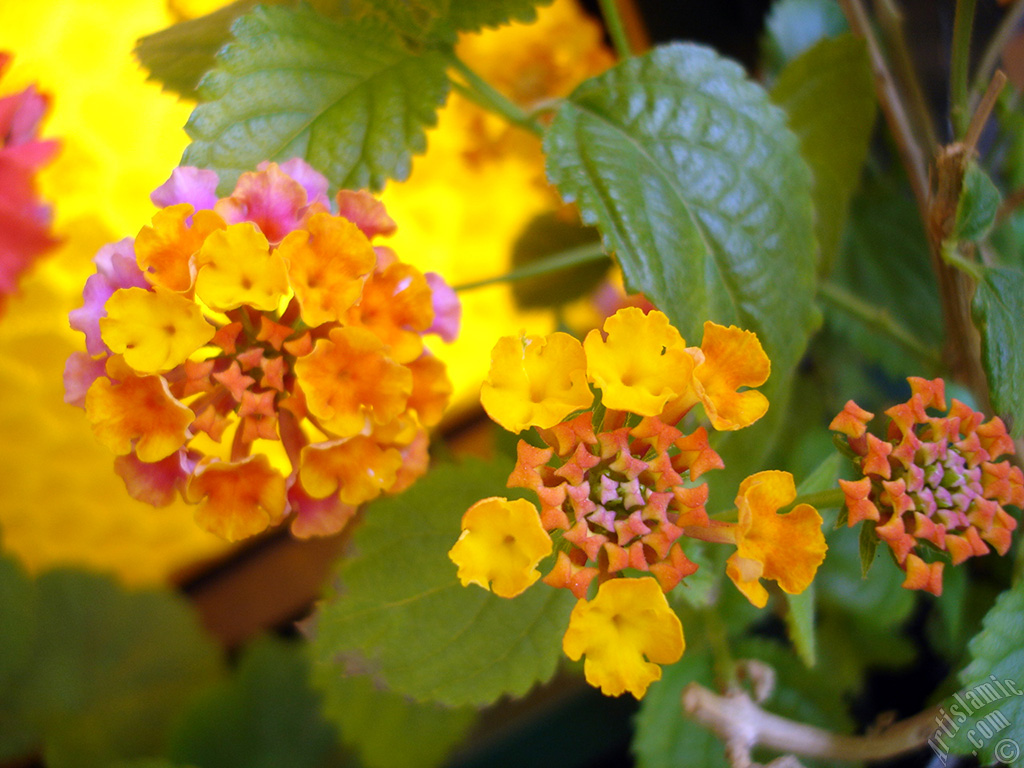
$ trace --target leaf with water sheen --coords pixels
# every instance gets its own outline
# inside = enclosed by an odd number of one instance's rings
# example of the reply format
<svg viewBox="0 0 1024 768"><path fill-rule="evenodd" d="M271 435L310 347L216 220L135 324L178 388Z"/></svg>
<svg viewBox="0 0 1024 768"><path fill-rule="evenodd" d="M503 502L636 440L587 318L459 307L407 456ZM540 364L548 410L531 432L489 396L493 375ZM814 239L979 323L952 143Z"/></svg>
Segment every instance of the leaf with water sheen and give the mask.
<svg viewBox="0 0 1024 768"><path fill-rule="evenodd" d="M517 696L554 674L561 655L561 641L575 600L570 593L538 583L514 599L503 599L476 586L462 587L447 553L459 536L462 513L478 499L496 495L515 496L504 488L509 466L476 461L438 467L402 495L373 503L353 539L354 555L343 562L337 576L340 586L316 614L313 650L318 664L368 673L390 690L420 701L431 701L451 706L488 704L505 694Z"/></svg>
<svg viewBox="0 0 1024 768"><path fill-rule="evenodd" d="M771 388L786 382L801 355L814 321L814 241L810 174L781 110L770 102L764 89L748 80L740 67L704 47L675 43L627 61L579 86L560 108L544 139L549 175L565 199L578 203L585 223L598 225L608 250L616 255L631 290L641 291L670 317L686 338L698 342L705 319L756 331L773 362Z"/></svg>
<svg viewBox="0 0 1024 768"><path fill-rule="evenodd" d="M283 161L300 156L325 175L334 187L380 189L389 178L403 179L409 172L412 154L426 149L425 129L436 121L436 111L447 96L446 54L442 48L411 52L390 28L370 18L338 23L305 7L260 6L238 20L232 29L236 39L217 54L217 65L200 84L200 102L185 127L193 142L185 151L182 163L216 170L220 175L220 193L230 191L239 175L265 160Z"/></svg>

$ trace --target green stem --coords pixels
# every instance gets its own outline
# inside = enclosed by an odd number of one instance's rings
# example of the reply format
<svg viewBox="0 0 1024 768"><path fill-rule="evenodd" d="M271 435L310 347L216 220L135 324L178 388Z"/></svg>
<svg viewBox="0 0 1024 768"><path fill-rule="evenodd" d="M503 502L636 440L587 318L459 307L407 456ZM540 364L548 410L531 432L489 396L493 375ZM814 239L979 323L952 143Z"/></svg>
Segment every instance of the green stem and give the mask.
<svg viewBox="0 0 1024 768"><path fill-rule="evenodd" d="M619 58L623 60L632 57L632 51L618 7L618 0L600 0L600 6L605 25Z"/></svg>
<svg viewBox="0 0 1024 768"><path fill-rule="evenodd" d="M966 133L970 117L968 98L968 90L970 59L970 48L974 15L977 0L957 0L953 32L950 75L950 114L957 137L962 138Z"/></svg>
<svg viewBox="0 0 1024 768"><path fill-rule="evenodd" d="M705 633L712 653L713 666L718 686L723 690L727 690L735 684L737 676L736 663L728 643L728 635L725 625L716 609L712 608L703 612Z"/></svg>
<svg viewBox="0 0 1024 768"><path fill-rule="evenodd" d="M454 54L449 57L449 62L466 83L453 82L453 87L462 94L482 107L503 117L511 123L542 137L545 129L530 114L502 94L468 66Z"/></svg>
<svg viewBox="0 0 1024 768"><path fill-rule="evenodd" d="M984 276L982 267L975 262L965 258L959 253L956 242L951 241L943 244L942 251L942 257L945 262L965 273L971 277L976 281L982 280Z"/></svg>
<svg viewBox="0 0 1024 768"><path fill-rule="evenodd" d="M822 299L856 317L869 326L885 333L900 345L926 362L935 366L941 365L941 357L937 352L919 340L908 330L893 318L887 311L864 301L852 293L841 287L832 283L825 282L818 286L818 294Z"/></svg>
<svg viewBox="0 0 1024 768"><path fill-rule="evenodd" d="M564 270L580 264L596 261L609 259L599 242L566 250L523 267L498 276L454 286L454 291L467 291L499 283L511 282Z"/></svg>

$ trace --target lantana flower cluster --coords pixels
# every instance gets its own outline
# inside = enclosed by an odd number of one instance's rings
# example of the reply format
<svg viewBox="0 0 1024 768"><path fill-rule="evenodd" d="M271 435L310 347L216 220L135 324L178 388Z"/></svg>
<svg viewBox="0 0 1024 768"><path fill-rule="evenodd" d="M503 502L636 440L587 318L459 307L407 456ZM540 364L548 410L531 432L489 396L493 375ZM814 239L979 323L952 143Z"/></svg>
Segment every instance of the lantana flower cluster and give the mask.
<svg viewBox="0 0 1024 768"><path fill-rule="evenodd" d="M50 231L51 208L39 198L36 180L37 172L54 157L59 145L55 140L40 140L39 129L49 105L49 98L30 86L19 92L0 97L0 311L3 310L5 298L17 290L19 278L37 258L56 243ZM0 50L0 77L11 63L11 55Z"/></svg>
<svg viewBox="0 0 1024 768"><path fill-rule="evenodd" d="M507 485L532 490L541 504L495 497L476 502L463 516L461 537L449 553L463 585L475 584L512 598L540 579L539 562L555 551L554 565L543 579L548 585L570 589L578 600L562 643L565 653L576 661L584 655L586 680L610 696L630 692L639 699L662 672L658 665L677 661L684 649L683 627L664 595L699 568L683 551L686 537L736 546L727 563L727 574L750 601L763 608L769 596L760 579L775 580L784 591L797 593L808 586L826 552L819 514L803 503L786 514L777 514L797 496L791 474L765 471L744 480L737 497L738 521L711 520L705 507L709 491L703 473L723 466L703 424L684 433L684 420L698 403L712 429L737 430L756 422L766 411L769 401L754 388L766 382L771 363L753 332L706 322L701 347L689 347L663 313L629 306L607 319L602 330L592 330L582 344L567 334L502 338L495 347L480 399L491 418L513 433L536 427L542 446L519 440L518 459ZM600 407L594 408L594 386L601 392Z"/></svg>
<svg viewBox="0 0 1024 768"><path fill-rule="evenodd" d="M115 468L132 496L159 507L180 494L196 507L196 522L228 540L252 536L294 514L290 528L297 536L324 535L340 531L361 504L381 494L401 491L427 468L428 429L439 422L451 390L444 365L425 348L423 337L432 333L450 341L458 331L458 301L442 279L401 262L391 250L370 241L396 228L381 204L366 192L340 191L331 207L325 178L298 159L243 174L229 197L217 198L218 175L208 170L181 167L151 196L160 209L137 236L101 248L95 259L97 269L84 286L84 305L70 314L71 326L85 334L86 350L70 357L65 372L66 400L84 408L97 438L116 454Z"/></svg>
<svg viewBox="0 0 1024 768"><path fill-rule="evenodd" d="M928 550L947 554L953 566L994 549L1003 556L1009 549L1016 520L1004 509L1004 505L1024 506L1024 474L1002 456L1013 455L1016 449L1001 418L988 419L955 398L947 410L944 380L910 377L911 398L884 411L889 420L881 437L867 431L873 415L850 400L829 426L842 435L861 477L855 481L839 480L846 499L847 525L870 525L875 539L888 545L899 567L907 574L902 586L941 595L944 561L923 555ZM948 411L944 416L931 415L929 411Z"/></svg>

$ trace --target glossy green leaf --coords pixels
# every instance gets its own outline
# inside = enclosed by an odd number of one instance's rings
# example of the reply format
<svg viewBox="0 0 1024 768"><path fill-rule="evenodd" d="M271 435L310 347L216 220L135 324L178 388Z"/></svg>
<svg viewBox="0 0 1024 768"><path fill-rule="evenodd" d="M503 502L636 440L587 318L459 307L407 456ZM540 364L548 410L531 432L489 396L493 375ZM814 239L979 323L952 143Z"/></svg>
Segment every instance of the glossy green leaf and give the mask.
<svg viewBox="0 0 1024 768"><path fill-rule="evenodd" d="M489 704L502 695L522 696L534 683L550 678L561 659L561 642L575 598L566 590L555 590L539 582L515 599L503 599L476 586L462 587L447 553L459 536L462 513L475 501L493 495L515 496L504 488L510 465L473 462L438 467L405 493L372 504L353 540L354 555L344 560L337 575L339 588L317 612L313 645L317 663L369 673L390 690L423 701L432 701L451 706Z"/></svg>
<svg viewBox="0 0 1024 768"><path fill-rule="evenodd" d="M985 237L992 228L1002 200L1001 194L987 174L977 163L972 161L967 166L964 176L954 224L953 238L957 240L979 241Z"/></svg>
<svg viewBox="0 0 1024 768"><path fill-rule="evenodd" d="M1024 766L1024 684L1024 623L1020 620L1024 612L1024 581L1020 581L1002 594L984 618L981 630L968 645L972 660L960 674L962 689L944 702L943 707L948 718L942 721L945 728L937 729L929 744L933 748L977 756L983 765L999 761L1013 768Z"/></svg>
<svg viewBox="0 0 1024 768"><path fill-rule="evenodd" d="M781 73L771 92L772 100L788 112L790 127L799 138L802 153L814 176L813 198L816 214L816 231L824 265L822 272L828 272L836 259L852 196L859 183L876 116L874 81L864 41L849 34L822 40L789 64Z"/></svg>
<svg viewBox="0 0 1024 768"><path fill-rule="evenodd" d="M425 150L425 128L436 122L436 111L448 93L445 52L432 49L412 53L390 28L372 19L348 20L342 25L306 7L261 6L239 19L232 28L236 39L217 54L217 65L200 84L200 103L185 127L193 141L185 151L182 163L215 169L220 175L220 192L230 191L240 173L254 169L260 161L302 157L326 176L334 187L380 189L389 178L403 179L409 172L412 153Z"/></svg>
<svg viewBox="0 0 1024 768"><path fill-rule="evenodd" d="M368 676L346 676L333 665L315 665L315 683L324 696L324 716L337 725L345 745L356 752L364 768L430 768L442 764L450 750L460 742L477 717L476 710L466 707L453 709L434 704L416 703L398 694L380 689Z"/></svg>
<svg viewBox="0 0 1024 768"><path fill-rule="evenodd" d="M127 592L111 579L79 571L61 570L46 572L37 579L37 634L30 677L26 682L24 705L31 721L38 724L44 736L44 757L49 768L106 766L117 759L160 755L173 719L178 716L192 695L216 678L219 672L218 651L199 627L197 619L184 599L167 591Z"/></svg>
<svg viewBox="0 0 1024 768"><path fill-rule="evenodd" d="M470 0L355 0L354 6L357 11L368 11L383 19L409 37L420 40L432 39L437 40L453 39L456 32L471 32L508 23L512 21L529 22L536 18L536 5L548 5L551 0Z"/></svg>
<svg viewBox="0 0 1024 768"><path fill-rule="evenodd" d="M982 360L988 380L992 404L997 413L1005 419L1013 437L1024 436L1024 342L1021 335L1021 320L1024 316L1024 272L1011 268L988 268L983 271L972 304L973 321L981 334Z"/></svg>
<svg viewBox="0 0 1024 768"><path fill-rule="evenodd" d="M319 768L336 745L335 731L320 713L320 697L309 684L309 665L299 644L263 638L248 648L231 678L204 692L186 712L172 739L170 754L173 760L202 768Z"/></svg>
<svg viewBox="0 0 1024 768"><path fill-rule="evenodd" d="M810 174L780 109L770 103L764 89L748 80L740 67L704 47L675 43L627 61L579 86L561 107L544 140L550 178L565 199L578 203L585 223L596 224L623 269L630 290L641 291L671 318L686 338L698 342L704 320L736 324L757 333L773 362L772 387L785 383L803 351L814 320L814 247Z"/></svg>

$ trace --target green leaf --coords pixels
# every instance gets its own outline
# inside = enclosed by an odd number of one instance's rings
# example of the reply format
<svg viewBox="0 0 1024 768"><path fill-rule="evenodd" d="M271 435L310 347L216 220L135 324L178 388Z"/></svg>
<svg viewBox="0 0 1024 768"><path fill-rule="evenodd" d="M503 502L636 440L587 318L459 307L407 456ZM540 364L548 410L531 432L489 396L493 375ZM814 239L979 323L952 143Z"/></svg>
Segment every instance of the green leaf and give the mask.
<svg viewBox="0 0 1024 768"><path fill-rule="evenodd" d="M712 732L683 717L680 701L683 689L693 681L709 687L713 687L712 656L706 649L688 648L679 662L662 668L662 678L651 685L640 704L640 710L635 720L636 735L632 744L632 750L637 762L637 768L726 768L729 764L725 757L724 746Z"/></svg>
<svg viewBox="0 0 1024 768"><path fill-rule="evenodd" d="M839 37L823 40L788 65L782 72L771 92L772 100L788 112L790 128L798 135L803 156L810 166L814 179L813 197L816 214L816 231L824 265L823 272L829 272L837 256L853 192L857 188L867 155L876 113L874 81L864 41L848 33Z"/></svg>
<svg viewBox="0 0 1024 768"><path fill-rule="evenodd" d="M320 713L320 698L309 685L309 665L299 644L263 638L248 647L231 679L205 691L184 715L172 741L170 755L176 761L205 768L318 768L336 745L335 731Z"/></svg>
<svg viewBox="0 0 1024 768"><path fill-rule="evenodd" d="M857 296L890 316L904 327L913 330L916 338L925 346L938 350L943 342L943 326L938 287L931 266L926 239L915 204L905 193L905 187L896 181L875 176L867 179L853 201L843 249L832 279ZM921 360L883 334L839 309L827 313L828 325L856 346L855 352L869 362L881 364L897 380L910 375L939 375L940 371L925 369ZM832 370L837 376L841 371L833 365Z"/></svg>
<svg viewBox="0 0 1024 768"><path fill-rule="evenodd" d="M866 520L861 523L859 538L859 548L862 576L866 578L874 562L879 542L878 536L875 532L875 522L870 520Z"/></svg>
<svg viewBox="0 0 1024 768"><path fill-rule="evenodd" d="M338 726L343 742L358 753L362 765L366 768L430 768L442 764L450 750L460 742L477 717L476 710L467 707L452 709L433 704L419 704L395 693L379 689L368 676L344 676L335 666L315 665L314 670L314 683L324 694L324 715Z"/></svg>
<svg viewBox="0 0 1024 768"><path fill-rule="evenodd" d="M1024 767L1024 755L1020 752L1024 744L1024 680L1020 679L1024 666L1024 623L1020 619L1024 612L1024 581L1019 581L1016 585L1002 594L984 618L981 631L970 641L969 648L972 661L959 675L964 687L942 704L948 718L943 719L944 729L937 729L929 743L933 749L950 750L956 753L977 755L982 765L1000 761L1014 768Z"/></svg>
<svg viewBox="0 0 1024 768"><path fill-rule="evenodd" d="M972 306L972 318L981 335L982 362L988 379L993 408L1006 420L1012 435L1020 438L1024 433L1024 345L1020 331L1021 319L1024 315L1024 273L1012 268L985 268L978 283Z"/></svg>
<svg viewBox="0 0 1024 768"><path fill-rule="evenodd" d="M0 631L0 727L0 764L28 754L38 749L42 742L41 730L29 719L23 703L24 690L29 677L36 635L36 605L34 584L16 560L0 552L0 616L2 620Z"/></svg>
<svg viewBox="0 0 1024 768"><path fill-rule="evenodd" d="M513 21L530 22L536 18L536 6L550 5L553 0L488 0L484 2L477 0L450 0L449 21L452 27L459 31L477 31L485 27L496 27Z"/></svg>
<svg viewBox="0 0 1024 768"><path fill-rule="evenodd" d="M203 75L215 65L217 51L231 39L231 26L236 19L253 8L260 0L237 0L211 13L194 19L186 20L139 39L134 52L140 63L149 73L148 79L161 82L164 88L187 98L195 98L195 92Z"/></svg>
<svg viewBox="0 0 1024 768"><path fill-rule="evenodd" d="M983 239L991 229L1002 201L1001 194L989 177L976 162L971 161L967 166L963 179L952 237L956 240L978 241Z"/></svg>
<svg viewBox="0 0 1024 768"><path fill-rule="evenodd" d="M476 500L493 495L511 495L504 488L509 466L476 462L438 467L402 495L373 503L353 540L355 555L344 560L338 573L339 589L317 612L313 649L318 663L328 665L344 664L349 670L368 671L387 688L420 701L432 701L451 706L488 704L505 694L519 696L554 673L561 656L561 641L575 600L569 592L537 584L513 600L503 599L474 585L462 587L447 553L459 536L461 516Z"/></svg>
<svg viewBox="0 0 1024 768"><path fill-rule="evenodd" d="M46 764L51 768L105 766L116 759L160 755L172 720L179 715L190 697L219 674L219 653L200 628L195 616L185 599L166 591L127 592L110 578L71 570L45 572L37 581L37 628L31 677L26 683L24 702L31 721L38 723L44 735Z"/></svg>
<svg viewBox="0 0 1024 768"><path fill-rule="evenodd" d="M193 140L185 152L182 163L215 169L220 175L220 193L230 191L239 175L265 160L283 161L298 156L326 175L334 187L380 189L389 178L403 179L409 172L412 153L425 150L425 128L436 122L436 111L447 96L446 55L441 49L411 53L391 30L371 18L339 24L305 7L260 7L239 19L232 28L236 39L217 54L217 65L200 84L201 103L194 110L185 129Z"/></svg>
<svg viewBox="0 0 1024 768"><path fill-rule="evenodd" d="M814 320L814 242L809 172L782 112L770 103L763 89L746 79L742 68L704 47L675 43L627 61L579 86L559 110L544 139L549 177L566 200L578 202L585 223L596 224L623 269L630 290L642 292L669 316L687 339L699 340L704 320L736 324L757 333L773 362L772 386L784 385L803 352Z"/></svg>

